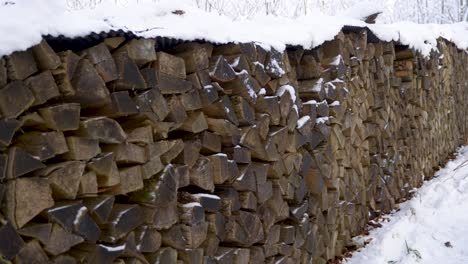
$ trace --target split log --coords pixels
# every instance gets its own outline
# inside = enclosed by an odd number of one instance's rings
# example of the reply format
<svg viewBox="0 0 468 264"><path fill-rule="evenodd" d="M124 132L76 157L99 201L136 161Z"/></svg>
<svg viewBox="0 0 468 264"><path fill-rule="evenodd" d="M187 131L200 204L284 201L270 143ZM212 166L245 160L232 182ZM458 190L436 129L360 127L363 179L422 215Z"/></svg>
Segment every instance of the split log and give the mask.
<svg viewBox="0 0 468 264"><path fill-rule="evenodd" d="M56 256L63 253L68 251L72 247L84 241L82 237L69 233L57 224L54 224L51 233L49 241L46 243L44 248L46 252L52 255Z"/></svg>
<svg viewBox="0 0 468 264"><path fill-rule="evenodd" d="M20 228L24 226L28 222L46 208L53 206L54 202L52 198L52 192L47 179L32 177L34 178L21 178L8 182L7 187L5 200L6 204L5 213L15 227Z"/></svg>
<svg viewBox="0 0 468 264"><path fill-rule="evenodd" d="M36 132L32 132L26 133L18 137L17 138L16 145L20 147L30 154L34 157L42 161L56 156L62 154L69 152L66 140L62 132Z"/></svg>
<svg viewBox="0 0 468 264"><path fill-rule="evenodd" d="M99 74L106 83L118 79L118 74L116 65L109 50L103 41L102 43L87 49L82 52L84 57L90 60L95 67Z"/></svg>
<svg viewBox="0 0 468 264"><path fill-rule="evenodd" d="M99 140L100 143L115 144L123 143L126 139L126 135L120 125L115 120L105 117L97 117L95 118L90 118L80 122L78 134L84 137L92 139Z"/></svg>
<svg viewBox="0 0 468 264"><path fill-rule="evenodd" d="M117 166L114 160L114 153L104 153L99 156L93 159L87 163L87 168L95 172L97 176L98 187L108 187L116 185L120 182L120 178Z"/></svg>
<svg viewBox="0 0 468 264"><path fill-rule="evenodd" d="M2 224L0 228L0 256L7 261L12 259L21 252L25 248L25 244L22 238L18 234L15 229L10 223L7 222Z"/></svg>
<svg viewBox="0 0 468 264"><path fill-rule="evenodd" d="M10 55L6 57L6 59L8 70L8 79L13 80L23 80L29 76L33 74L38 71L33 55L32 49L31 48L24 51L15 52Z"/></svg>
<svg viewBox="0 0 468 264"><path fill-rule="evenodd" d="M147 84L134 60L132 60L128 53L123 51L118 51L112 55L117 67L118 79L114 81L110 84L110 87L116 90L141 90L147 88Z"/></svg>
<svg viewBox="0 0 468 264"><path fill-rule="evenodd" d="M37 172L38 175L42 176L46 176L51 186L54 199L68 199L72 200L75 199L78 192L79 186L85 167L85 163L78 161L68 161L66 162L58 163L47 167Z"/></svg>
<svg viewBox="0 0 468 264"><path fill-rule="evenodd" d="M60 95L59 89L50 71L45 71L37 75L32 76L25 80L25 84L26 84L33 94L35 99L33 105L38 105L46 103L49 100L56 98Z"/></svg>
<svg viewBox="0 0 468 264"><path fill-rule="evenodd" d="M63 104L41 108L38 110L41 116L44 120L48 128L53 129L59 131L66 131L75 130L79 128L80 109L80 105L76 103L70 103L68 104Z"/></svg>
<svg viewBox="0 0 468 264"><path fill-rule="evenodd" d="M81 104L82 108L95 108L103 106L109 103L110 99L109 95L109 91L106 87L104 82L89 60L85 59L81 59L77 65L72 79L71 80L71 85L74 90L73 94L68 97L68 99Z"/></svg>
<svg viewBox="0 0 468 264"><path fill-rule="evenodd" d="M22 124L23 123L15 119L1 119L0 122L0 148L8 147L10 144L17 130L21 127Z"/></svg>
<svg viewBox="0 0 468 264"><path fill-rule="evenodd" d="M101 236L100 240L108 242L113 243L122 238L137 227L143 223L142 213L143 215L142 209L138 205L120 204L114 204L114 205L110 214L108 223L105 227Z"/></svg>
<svg viewBox="0 0 468 264"><path fill-rule="evenodd" d="M158 52L156 53L157 57L157 60L155 64L155 67L159 73L161 73L169 75L176 78L185 79L186 77L185 63L183 59L164 52Z"/></svg>
<svg viewBox="0 0 468 264"><path fill-rule="evenodd" d="M33 104L35 99L33 93L25 86L23 82L19 81L15 81L10 83L0 90L0 113L3 117L10 118L15 118L28 109Z"/></svg>
<svg viewBox="0 0 468 264"><path fill-rule="evenodd" d="M60 58L53 50L44 39L39 44L35 45L32 49L33 55L37 64L38 68L41 70L53 70L59 67L61 63Z"/></svg>

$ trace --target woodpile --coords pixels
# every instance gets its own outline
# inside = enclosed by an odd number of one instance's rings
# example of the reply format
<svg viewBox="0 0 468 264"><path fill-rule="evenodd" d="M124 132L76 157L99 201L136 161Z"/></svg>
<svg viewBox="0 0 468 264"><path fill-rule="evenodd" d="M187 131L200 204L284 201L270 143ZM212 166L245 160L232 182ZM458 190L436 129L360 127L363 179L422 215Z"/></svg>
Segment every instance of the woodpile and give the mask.
<svg viewBox="0 0 468 264"><path fill-rule="evenodd" d="M390 211L426 179L466 137L467 87L467 53L440 39L439 51L426 58L407 48L390 43L367 43L366 31L358 33L342 34L312 50L290 48L283 52L250 43L218 45L189 42L161 52L154 39L110 38L95 46L81 50L56 52L44 41L28 50L14 53L0 60L0 263L324 263L342 254L371 218Z"/></svg>

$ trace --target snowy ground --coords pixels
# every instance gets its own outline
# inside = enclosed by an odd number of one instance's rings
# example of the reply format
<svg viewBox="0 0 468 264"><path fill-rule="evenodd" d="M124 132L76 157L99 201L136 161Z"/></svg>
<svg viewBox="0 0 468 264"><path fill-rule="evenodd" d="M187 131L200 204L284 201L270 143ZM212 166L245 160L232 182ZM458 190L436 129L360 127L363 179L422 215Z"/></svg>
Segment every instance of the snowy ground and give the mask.
<svg viewBox="0 0 468 264"><path fill-rule="evenodd" d="M300 45L307 49L315 47L335 37L345 24L361 27L367 26L383 41L398 41L415 49L426 55L437 48L437 38L442 37L453 42L461 49L468 48L468 23L446 24L439 25L435 24L420 25L408 22L401 22L394 24L381 24L369 25L356 18L371 14L380 9L369 5L361 5L339 16L330 16L321 13L317 10L306 15L293 18L274 16L260 16L249 19L240 17L236 19L213 13L209 13L197 8L194 4L184 0L154 0L121 1L127 4L120 4L114 0L99 0L94 6L78 10L70 9L66 0L0 0L0 16L3 20L0 26L0 56L9 54L15 51L26 49L40 42L42 35L75 37L87 35L92 32L115 30L130 31L141 37L151 37L162 36L189 40L202 39L216 43L243 42L254 42L267 48L272 47L282 51L286 45Z"/></svg>
<svg viewBox="0 0 468 264"><path fill-rule="evenodd" d="M383 227L372 230L369 236L358 239L365 240L372 238L372 242L364 248L354 254L352 258L342 262L346 264L408 264L412 263L435 264L468 264L468 146L460 149L458 156L455 160L448 162L445 168L439 171L433 180L426 182L415 194L414 198L400 205L401 210L390 216L390 222L382 223Z"/></svg>

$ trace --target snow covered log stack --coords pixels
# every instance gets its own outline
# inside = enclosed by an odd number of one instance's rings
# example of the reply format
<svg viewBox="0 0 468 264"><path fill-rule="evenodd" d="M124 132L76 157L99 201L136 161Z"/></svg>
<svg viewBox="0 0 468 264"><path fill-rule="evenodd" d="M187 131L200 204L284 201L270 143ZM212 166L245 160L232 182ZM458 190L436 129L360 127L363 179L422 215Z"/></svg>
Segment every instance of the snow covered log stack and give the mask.
<svg viewBox="0 0 468 264"><path fill-rule="evenodd" d="M366 31L343 34L313 50L291 48L284 52L265 49L252 43L219 45L186 43L161 52L153 39L108 38L98 45L80 50L56 52L44 41L28 50L14 53L0 61L0 263L187 263L324 263L344 253L352 236L359 234L373 216L391 210L438 167L466 138L467 114L467 54L446 41L439 41L440 51L425 59L407 48L388 43L367 43Z"/></svg>

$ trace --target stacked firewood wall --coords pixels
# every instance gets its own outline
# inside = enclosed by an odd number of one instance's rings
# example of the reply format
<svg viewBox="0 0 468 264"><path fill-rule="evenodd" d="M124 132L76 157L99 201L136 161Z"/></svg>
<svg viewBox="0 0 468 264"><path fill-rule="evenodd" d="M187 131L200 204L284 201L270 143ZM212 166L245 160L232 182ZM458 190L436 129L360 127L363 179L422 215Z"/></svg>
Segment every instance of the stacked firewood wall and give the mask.
<svg viewBox="0 0 468 264"><path fill-rule="evenodd" d="M392 210L437 169L466 138L467 54L441 39L439 51L425 58L410 49L390 43L368 43L364 32L343 34L315 49L288 48L285 52L250 43L221 45L185 43L161 52L153 39L108 38L98 45L81 50L56 52L44 41L30 49L2 57L0 64L0 263L325 263L344 253L351 244L351 238L359 234L373 217Z"/></svg>

